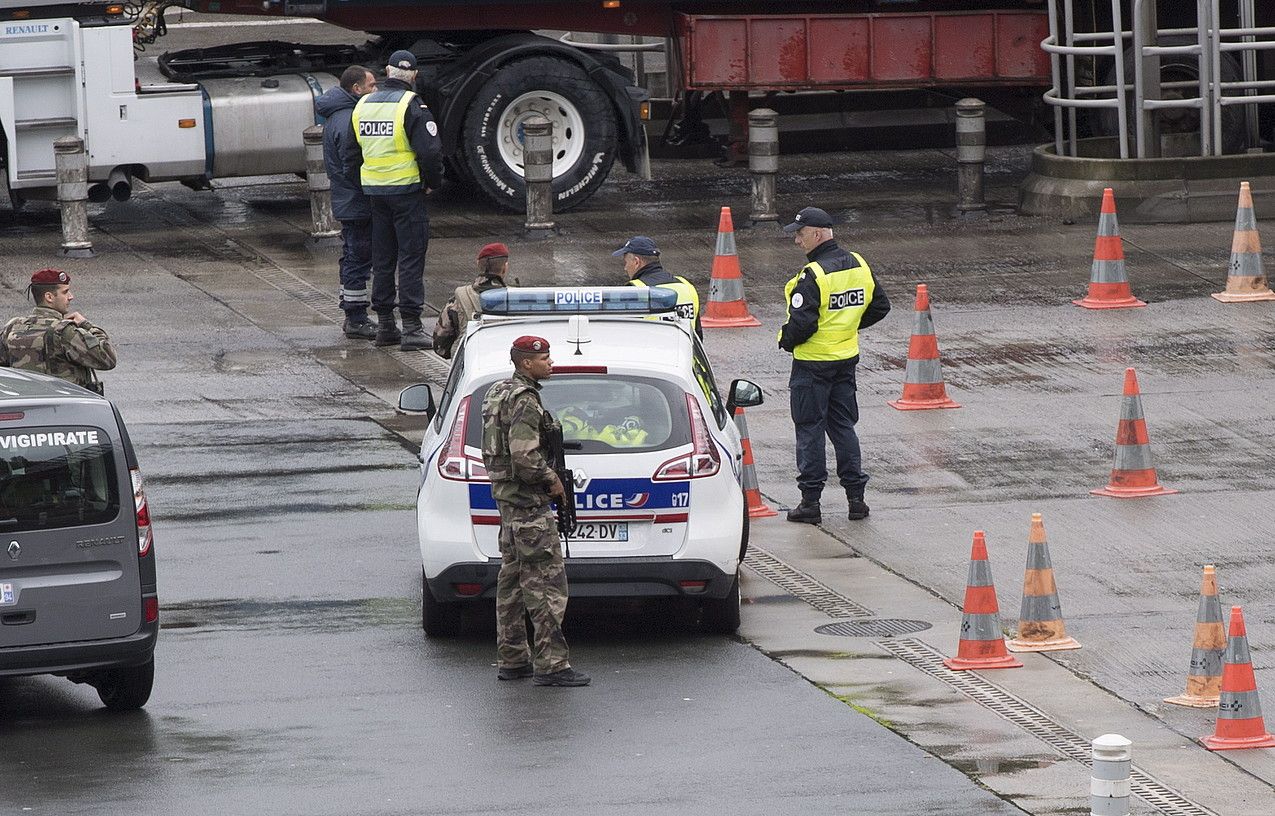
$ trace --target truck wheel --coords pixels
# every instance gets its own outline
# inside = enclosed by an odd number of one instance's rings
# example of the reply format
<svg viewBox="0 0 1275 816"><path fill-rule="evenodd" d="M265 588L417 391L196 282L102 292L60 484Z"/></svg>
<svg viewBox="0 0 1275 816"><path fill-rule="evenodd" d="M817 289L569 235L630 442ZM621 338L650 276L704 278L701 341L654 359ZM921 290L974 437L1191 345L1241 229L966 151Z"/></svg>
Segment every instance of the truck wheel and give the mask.
<svg viewBox="0 0 1275 816"><path fill-rule="evenodd" d="M578 65L562 59L542 56L518 60L505 65L477 92L465 115L462 151L467 168L481 190L504 207L514 210L525 210L525 187L523 179L523 125L531 116L543 116L553 124L553 211L564 212L585 201L607 177L617 150L617 123L609 98Z"/></svg>
<svg viewBox="0 0 1275 816"><path fill-rule="evenodd" d="M700 623L701 629L708 633L729 635L735 633L740 624L740 582L738 568L732 584L726 596L720 599L712 598L705 599L702 603Z"/></svg>
<svg viewBox="0 0 1275 816"><path fill-rule="evenodd" d="M461 611L459 604L442 602L437 600L430 589L422 570L422 626L426 635L430 637L455 637L460 633Z"/></svg>
<svg viewBox="0 0 1275 816"><path fill-rule="evenodd" d="M154 664L153 659L143 665L111 669L102 672L93 684L106 708L119 711L139 709L146 704L152 691L154 674Z"/></svg>

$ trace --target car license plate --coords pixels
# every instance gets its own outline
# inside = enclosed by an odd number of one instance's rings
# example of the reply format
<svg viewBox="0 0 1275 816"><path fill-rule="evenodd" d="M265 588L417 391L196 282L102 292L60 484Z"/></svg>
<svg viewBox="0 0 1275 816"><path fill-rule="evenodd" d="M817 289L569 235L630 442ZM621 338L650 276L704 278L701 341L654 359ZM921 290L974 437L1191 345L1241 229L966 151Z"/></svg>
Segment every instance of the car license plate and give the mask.
<svg viewBox="0 0 1275 816"><path fill-rule="evenodd" d="M629 540L628 522L580 522L571 537L572 540L606 542L625 542Z"/></svg>
<svg viewBox="0 0 1275 816"><path fill-rule="evenodd" d="M0 605L12 605L16 603L15 595L12 583L0 583Z"/></svg>

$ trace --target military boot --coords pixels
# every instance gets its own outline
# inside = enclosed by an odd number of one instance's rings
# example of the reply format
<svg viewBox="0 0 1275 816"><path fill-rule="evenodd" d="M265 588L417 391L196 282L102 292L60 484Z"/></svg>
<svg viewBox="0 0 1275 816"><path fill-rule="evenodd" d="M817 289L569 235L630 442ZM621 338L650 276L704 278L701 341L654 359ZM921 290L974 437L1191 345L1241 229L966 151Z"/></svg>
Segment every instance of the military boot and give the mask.
<svg viewBox="0 0 1275 816"><path fill-rule="evenodd" d="M372 340L377 337L377 325L370 320L365 312L361 313L349 312L344 320L342 329L345 337L352 339Z"/></svg>
<svg viewBox="0 0 1275 816"><path fill-rule="evenodd" d="M802 501L795 507L790 509L787 514L787 520L791 522L814 524L819 524L821 520L820 494L803 492Z"/></svg>
<svg viewBox="0 0 1275 816"><path fill-rule="evenodd" d="M425 332L420 316L403 314L403 330L401 338L400 349L404 351L421 350L428 350L433 348L432 337Z"/></svg>
<svg viewBox="0 0 1275 816"><path fill-rule="evenodd" d="M862 495L851 495L847 495L849 505L848 516L848 520L862 520L869 516L870 510Z"/></svg>
<svg viewBox="0 0 1275 816"><path fill-rule="evenodd" d="M573 687L588 686L591 680L590 675L577 671L572 668L567 668L554 673L546 674L536 674L533 678L533 684L537 686L554 686Z"/></svg>
<svg viewBox="0 0 1275 816"><path fill-rule="evenodd" d="M400 344L401 336L393 312L388 313L378 313L379 320L375 337L375 344L378 348Z"/></svg>

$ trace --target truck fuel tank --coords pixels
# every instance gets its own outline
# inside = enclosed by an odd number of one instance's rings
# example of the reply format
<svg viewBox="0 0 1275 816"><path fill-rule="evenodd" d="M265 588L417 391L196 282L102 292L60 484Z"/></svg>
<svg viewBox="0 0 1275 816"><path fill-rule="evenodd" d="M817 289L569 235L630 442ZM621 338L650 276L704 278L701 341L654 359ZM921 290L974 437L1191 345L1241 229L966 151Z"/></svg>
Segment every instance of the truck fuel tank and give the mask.
<svg viewBox="0 0 1275 816"><path fill-rule="evenodd" d="M204 94L205 122L208 139L207 149L212 178L222 178L293 173L305 173L305 159L302 132L318 122L313 104L320 94L338 84L338 78L327 72L256 77L217 78L196 80Z"/></svg>

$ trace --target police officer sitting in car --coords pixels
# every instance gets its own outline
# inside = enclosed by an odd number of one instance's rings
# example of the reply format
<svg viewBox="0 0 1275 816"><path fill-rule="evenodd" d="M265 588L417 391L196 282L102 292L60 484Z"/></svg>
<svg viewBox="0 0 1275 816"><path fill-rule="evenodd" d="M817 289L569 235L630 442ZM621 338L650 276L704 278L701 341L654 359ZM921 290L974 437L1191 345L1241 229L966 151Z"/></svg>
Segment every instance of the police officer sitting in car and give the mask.
<svg viewBox="0 0 1275 816"><path fill-rule="evenodd" d="M784 229L806 253L807 264L785 286L787 318L779 333L778 347L793 354L790 382L791 411L796 433L796 455L801 503L787 513L788 521L817 524L821 521L820 497L827 477L825 437L832 439L840 482L847 494L850 521L866 518L870 510L863 497L868 476L862 471L860 445L855 429L859 416L856 392L855 370L859 357L858 330L876 323L889 314L890 302L862 255L842 249L833 238L833 219L822 209L807 206Z"/></svg>
<svg viewBox="0 0 1275 816"><path fill-rule="evenodd" d="M700 316L700 304L697 289L684 278L671 274L664 269L660 260L660 251L652 239L645 236L633 236L621 247L612 253L613 257L623 257L625 270L631 286L658 286L678 293L676 312L679 317L692 321L697 337L703 338Z"/></svg>

